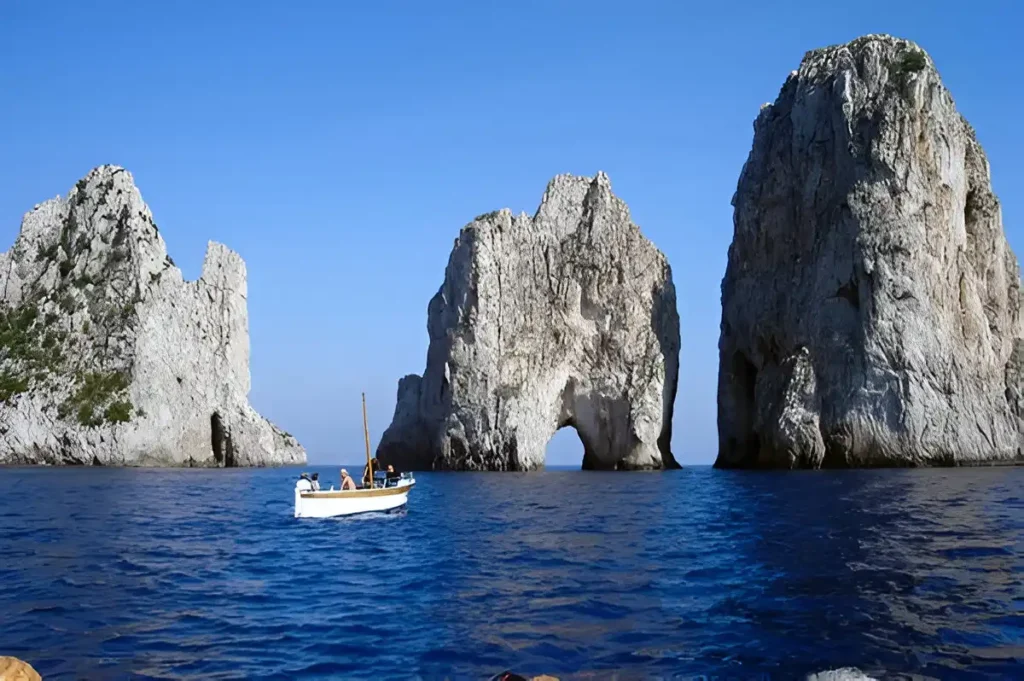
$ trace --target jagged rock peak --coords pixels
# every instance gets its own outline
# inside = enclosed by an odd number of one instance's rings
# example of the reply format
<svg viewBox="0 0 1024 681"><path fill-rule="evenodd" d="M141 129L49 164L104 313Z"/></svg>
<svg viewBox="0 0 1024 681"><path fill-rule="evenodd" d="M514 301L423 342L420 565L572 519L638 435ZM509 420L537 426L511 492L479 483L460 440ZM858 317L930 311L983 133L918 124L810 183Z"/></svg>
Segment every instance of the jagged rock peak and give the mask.
<svg viewBox="0 0 1024 681"><path fill-rule="evenodd" d="M959 114L930 57L913 42L875 35L808 53L771 106L763 108L756 120L753 145L734 196L734 237L723 284L718 403L719 467L810 467L951 465L1020 461L1023 403L1019 268L1003 232L999 204L992 191L986 157L971 128Z"/></svg>
<svg viewBox="0 0 1024 681"><path fill-rule="evenodd" d="M25 215L18 238L10 251L0 254L0 463L234 466L302 463L306 455L297 442L258 415L247 402L250 383L245 264L240 257L224 246L209 242L200 280L187 283L167 253L162 237L129 172L108 164L94 169L66 195L44 202Z"/></svg>
<svg viewBox="0 0 1024 681"><path fill-rule="evenodd" d="M608 177L601 172L594 178L560 175L550 181L535 216L513 216L508 209L482 215L462 229L448 261L444 282L428 306L429 347L425 375L410 375L400 380L395 415L378 448L378 458L401 468L471 470L528 470L543 467L546 444L559 427L574 426L584 445L583 468L633 469L677 466L670 451L671 423L678 369L679 328L669 262L632 223L626 204L613 195Z"/></svg>

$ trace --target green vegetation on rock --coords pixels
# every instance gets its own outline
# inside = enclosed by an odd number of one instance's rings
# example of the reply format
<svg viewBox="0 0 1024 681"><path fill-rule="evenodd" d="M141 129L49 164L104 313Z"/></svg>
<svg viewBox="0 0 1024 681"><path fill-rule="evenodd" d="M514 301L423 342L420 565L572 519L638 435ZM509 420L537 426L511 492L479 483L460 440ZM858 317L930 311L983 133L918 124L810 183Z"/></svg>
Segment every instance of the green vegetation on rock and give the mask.
<svg viewBox="0 0 1024 681"><path fill-rule="evenodd" d="M36 261L48 260L52 260L56 257L58 249L58 244L52 244L44 248L45 247L40 246L37 253Z"/></svg>
<svg viewBox="0 0 1024 681"><path fill-rule="evenodd" d="M130 421L133 409L131 403L126 400L118 400L111 403L106 409L104 413L105 418L108 422L115 423L122 423Z"/></svg>
<svg viewBox="0 0 1024 681"><path fill-rule="evenodd" d="M909 81L910 76L923 70L927 65L927 58L924 52L918 48L914 47L910 47L898 55L897 59L889 64L889 74L890 78L896 85L902 89Z"/></svg>
<svg viewBox="0 0 1024 681"><path fill-rule="evenodd" d="M30 380L26 377L16 375L8 370L5 370L0 373L0 403L3 403L12 397L28 390Z"/></svg>
<svg viewBox="0 0 1024 681"><path fill-rule="evenodd" d="M496 217L499 215L500 211L495 210L490 212L478 215L474 218L474 222L488 220Z"/></svg>
<svg viewBox="0 0 1024 681"><path fill-rule="evenodd" d="M59 367L65 358L52 332L46 330L51 321L50 314L41 319L37 306L28 304L13 309L0 305L0 365L4 366L0 372L0 402L5 402L14 396L28 390L33 380L38 380Z"/></svg>
<svg viewBox="0 0 1024 681"><path fill-rule="evenodd" d="M59 407L58 414L61 418L68 418L71 414L75 414L79 423L84 426L99 426L105 422L124 422L130 420L132 408L131 402L122 399L114 400L117 395L127 390L129 383L128 377L122 372L92 372L81 374L76 378L77 390Z"/></svg>

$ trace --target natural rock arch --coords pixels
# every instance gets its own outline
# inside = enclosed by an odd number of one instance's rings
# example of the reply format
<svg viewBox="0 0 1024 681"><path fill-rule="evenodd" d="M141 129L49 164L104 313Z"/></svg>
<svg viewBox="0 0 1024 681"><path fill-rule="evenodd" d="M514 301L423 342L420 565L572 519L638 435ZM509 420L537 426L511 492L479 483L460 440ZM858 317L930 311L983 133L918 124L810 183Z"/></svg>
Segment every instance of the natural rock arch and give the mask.
<svg viewBox="0 0 1024 681"><path fill-rule="evenodd" d="M559 428L573 425L585 447L584 467L604 469L632 469L676 467L670 449L672 412L678 372L679 331L674 288L667 260L632 224L626 204L612 194L607 175L592 177L557 176L549 185L536 215L514 216L507 210L482 215L463 229L450 256L443 284L428 306L429 349L424 376L410 375L400 380L395 415L377 450L379 460L407 469L528 470L542 466L548 441Z"/></svg>
<svg viewBox="0 0 1024 681"><path fill-rule="evenodd" d="M545 457L544 462L545 468L556 466L562 467L567 466L581 468L584 454L584 446L575 428L568 426L558 429L545 446Z"/></svg>

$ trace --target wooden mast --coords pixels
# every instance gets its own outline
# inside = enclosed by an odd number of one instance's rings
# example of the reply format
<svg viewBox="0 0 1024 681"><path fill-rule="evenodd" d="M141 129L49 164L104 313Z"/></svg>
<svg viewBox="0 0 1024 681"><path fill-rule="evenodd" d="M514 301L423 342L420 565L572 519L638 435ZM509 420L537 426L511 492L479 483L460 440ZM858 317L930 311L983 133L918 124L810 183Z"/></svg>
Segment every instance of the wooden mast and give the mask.
<svg viewBox="0 0 1024 681"><path fill-rule="evenodd" d="M365 444L366 448L367 468L369 480L369 488L373 488L373 472L370 451L370 443L368 429L365 393L362 393L362 406L363 412L364 432Z"/></svg>

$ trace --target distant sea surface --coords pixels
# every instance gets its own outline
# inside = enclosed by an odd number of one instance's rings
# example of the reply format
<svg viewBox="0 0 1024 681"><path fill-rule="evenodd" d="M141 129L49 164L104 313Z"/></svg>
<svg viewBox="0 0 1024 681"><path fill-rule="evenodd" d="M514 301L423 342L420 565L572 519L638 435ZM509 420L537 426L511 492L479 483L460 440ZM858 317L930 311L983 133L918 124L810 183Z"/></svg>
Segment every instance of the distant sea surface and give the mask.
<svg viewBox="0 0 1024 681"><path fill-rule="evenodd" d="M291 517L296 470L142 470L95 468L42 469L0 468L0 653L29 660L46 679L366 679L449 678L484 679L505 669L570 678L798 679L811 672L851 665L880 679L1024 679L1024 468L755 473L693 468L663 473L420 474L406 513L341 520L297 520ZM312 468L336 485L338 468Z"/></svg>

